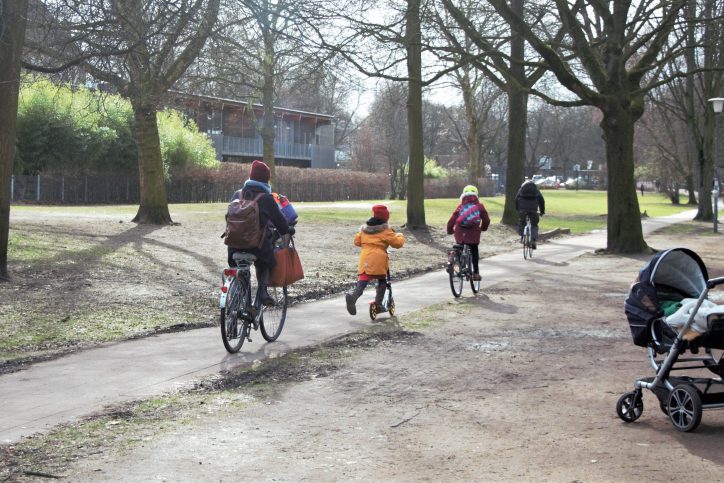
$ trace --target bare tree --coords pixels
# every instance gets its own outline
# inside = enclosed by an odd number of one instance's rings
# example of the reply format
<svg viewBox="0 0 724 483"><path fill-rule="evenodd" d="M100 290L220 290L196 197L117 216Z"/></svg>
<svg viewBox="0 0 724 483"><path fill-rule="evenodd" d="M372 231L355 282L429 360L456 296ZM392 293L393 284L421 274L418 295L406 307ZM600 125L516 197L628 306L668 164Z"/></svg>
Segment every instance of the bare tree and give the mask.
<svg viewBox="0 0 724 483"><path fill-rule="evenodd" d="M140 223L167 224L172 222L169 212L156 116L163 96L185 72L198 55L217 20L220 0L179 0L175 2L131 0L60 0L46 6L33 24L33 41L29 43L28 57L33 62L26 62L25 66L32 69L57 71L64 66L77 65L98 81L109 84L130 100L133 109L139 161L140 207L133 221ZM48 43L48 35L52 35L56 42Z"/></svg>
<svg viewBox="0 0 724 483"><path fill-rule="evenodd" d="M528 120L528 100L533 87L546 72L546 67L538 60L532 59L524 37L517 26L503 17L502 22L496 13L478 3L465 0L456 3L452 0L442 0L445 10L453 20L450 25L442 26L451 42L451 48L470 62L508 95L507 126L508 130L507 143L507 160L505 181L506 199L501 222L507 224L518 224L518 214L515 208L515 196L524 176L526 155L526 131ZM541 22L541 14L537 12L529 15L524 8L524 0L511 0L509 7L518 16L529 20L532 24L539 25L548 31L548 25ZM552 38L558 39L562 36L560 28ZM464 33L464 40L459 39L458 29Z"/></svg>
<svg viewBox="0 0 724 483"><path fill-rule="evenodd" d="M424 162L422 106L424 89L458 67L448 62L434 62L435 57L427 57L429 53L441 47L439 38L433 35L432 14L433 2L429 0L408 0L388 3L383 7L371 0L351 0L323 10L336 20L331 24L337 28L318 32L321 46L341 55L362 74L367 76L407 83L408 101L408 143L410 154L407 184L407 228L425 227L424 192Z"/></svg>
<svg viewBox="0 0 724 483"><path fill-rule="evenodd" d="M366 170L371 171L382 171L388 173L390 184L390 197L400 199L404 199L406 195L409 152L408 145L399 141L406 139L408 130L407 107L408 92L405 84L390 81L382 83L371 106L370 111L361 128L357 130L358 137L355 150L358 163L364 162L365 153L367 157Z"/></svg>
<svg viewBox="0 0 724 483"><path fill-rule="evenodd" d="M9 280L8 259L10 199L10 186L15 152L16 136L16 123L22 54L26 25L28 4L28 0L16 0L12 1L0 0L0 67L0 135L0 282Z"/></svg>
<svg viewBox="0 0 724 483"><path fill-rule="evenodd" d="M555 13L567 33L563 42L554 42L546 32L529 23L503 0L489 0L498 13L514 26L543 58L560 83L584 103L598 107L604 116L601 122L607 149L608 197L607 249L614 253L634 253L648 250L642 233L634 172L633 153L634 125L643 113L645 93L664 81L661 77L661 66L663 61L681 54L678 44L669 42L670 35L676 24L684 4L683 0L662 3L648 0L636 3L620 0L605 3L590 1L569 3L564 0L555 0Z"/></svg>

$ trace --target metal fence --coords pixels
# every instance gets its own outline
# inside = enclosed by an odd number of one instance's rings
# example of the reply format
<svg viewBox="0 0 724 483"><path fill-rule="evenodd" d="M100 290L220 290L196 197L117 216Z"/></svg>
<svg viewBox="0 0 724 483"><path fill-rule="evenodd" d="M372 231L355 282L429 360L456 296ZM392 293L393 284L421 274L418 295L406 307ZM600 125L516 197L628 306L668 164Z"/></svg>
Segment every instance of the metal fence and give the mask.
<svg viewBox="0 0 724 483"><path fill-rule="evenodd" d="M88 175L88 176L38 175L13 175L11 181L11 202L31 204L136 204L140 201L138 177L126 174L114 175ZM344 176L342 172L332 170L334 177L311 177L303 179L293 176L281 177L274 187L275 191L282 193L294 201L327 201L385 199L389 197L389 187L385 181L387 176L368 173L355 173L351 176ZM233 192L241 188L244 177L230 177L226 179L208 179L198 176L175 176L165 184L169 203L198 203L227 202ZM467 182L461 179L426 180L425 193L426 198L457 197ZM481 196L492 196L494 192L492 181L480 179L478 185Z"/></svg>
<svg viewBox="0 0 724 483"><path fill-rule="evenodd" d="M11 180L11 202L32 204L135 204L140 202L138 177L126 175L83 176L23 175L14 175ZM278 181L274 189L296 201L331 201L369 199L385 199L388 195L387 186L379 183L344 183L307 180L297 181ZM175 177L166 184L167 196L169 203L184 203L225 202L229 200L233 192L241 188L242 183L237 180L226 181L198 179L187 177Z"/></svg>

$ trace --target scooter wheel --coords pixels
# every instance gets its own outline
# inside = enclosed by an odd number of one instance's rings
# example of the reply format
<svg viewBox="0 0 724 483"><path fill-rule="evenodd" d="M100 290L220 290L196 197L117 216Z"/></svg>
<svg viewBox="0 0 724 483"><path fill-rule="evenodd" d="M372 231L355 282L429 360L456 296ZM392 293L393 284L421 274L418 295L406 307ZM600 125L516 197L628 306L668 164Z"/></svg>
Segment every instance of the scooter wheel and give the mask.
<svg viewBox="0 0 724 483"><path fill-rule="evenodd" d="M390 301L389 310L390 316L394 316L395 314L395 304L394 299L391 299Z"/></svg>
<svg viewBox="0 0 724 483"><path fill-rule="evenodd" d="M377 307L376 303L371 303L369 306L369 313L371 320L375 320L377 316Z"/></svg>

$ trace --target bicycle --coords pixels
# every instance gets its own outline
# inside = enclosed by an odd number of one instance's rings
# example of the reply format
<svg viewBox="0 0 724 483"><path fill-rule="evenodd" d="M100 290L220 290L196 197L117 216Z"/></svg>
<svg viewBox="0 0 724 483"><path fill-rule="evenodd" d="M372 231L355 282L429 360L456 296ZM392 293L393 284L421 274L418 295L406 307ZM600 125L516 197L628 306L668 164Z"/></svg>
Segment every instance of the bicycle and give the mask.
<svg viewBox="0 0 724 483"><path fill-rule="evenodd" d="M271 306L262 305L257 296L252 300L251 266L256 259L255 255L245 252L236 252L232 257L237 267L224 269L222 277L223 284L221 289L222 293L219 304L221 334L223 343L228 353L235 353L239 351L245 340L252 342L250 335L251 329L260 330L263 337L267 342L273 342L280 336L286 318L287 304L287 287L268 287L268 292L274 302Z"/></svg>
<svg viewBox="0 0 724 483"><path fill-rule="evenodd" d="M480 291L480 280L473 280L473 273L472 256L468 245L455 244L448 255L447 271L449 276L451 290L455 298L461 297L464 281L469 281L473 293L476 294Z"/></svg>
<svg viewBox="0 0 724 483"><path fill-rule="evenodd" d="M394 316L396 308L394 300L392 296L390 271L388 270L386 278L385 277L386 291L381 306L378 306L375 300L372 300L369 304L369 315L371 320L375 320L378 314L381 313L389 312L390 316Z"/></svg>
<svg viewBox="0 0 724 483"><path fill-rule="evenodd" d="M524 228L522 237L523 249L523 253L524 259L532 258L533 254L533 250L532 229L531 220L530 216L526 214L526 224Z"/></svg>

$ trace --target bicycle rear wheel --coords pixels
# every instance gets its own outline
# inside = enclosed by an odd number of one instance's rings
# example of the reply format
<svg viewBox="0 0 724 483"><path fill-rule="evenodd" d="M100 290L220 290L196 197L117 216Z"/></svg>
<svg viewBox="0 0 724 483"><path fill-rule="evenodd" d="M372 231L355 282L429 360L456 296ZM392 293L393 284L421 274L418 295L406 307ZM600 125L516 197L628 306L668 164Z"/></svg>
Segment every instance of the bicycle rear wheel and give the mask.
<svg viewBox="0 0 724 483"><path fill-rule="evenodd" d="M260 323L260 328L262 335L267 342L274 342L279 336L283 328L286 316L287 306L287 286L282 287L268 287L268 291L270 295L274 300L274 305L265 307Z"/></svg>
<svg viewBox="0 0 724 483"><path fill-rule="evenodd" d="M527 226L523 236L523 251L524 259L528 259L528 258L532 257L532 253L531 236L530 231Z"/></svg>
<svg viewBox="0 0 724 483"><path fill-rule="evenodd" d="M249 324L244 322L239 316L246 299L243 286L238 278L234 278L228 288L225 307L220 310L220 323L222 340L226 350L230 353L235 353L239 351L249 333Z"/></svg>
<svg viewBox="0 0 724 483"><path fill-rule="evenodd" d="M462 292L464 276L462 272L461 264L459 255L454 257L455 258L450 267L449 272L449 278L451 290L455 298L460 297Z"/></svg>

